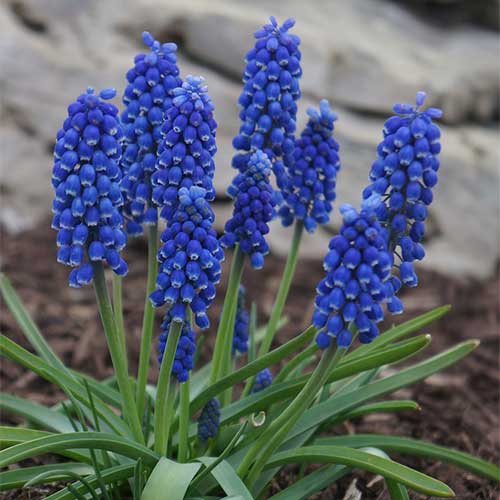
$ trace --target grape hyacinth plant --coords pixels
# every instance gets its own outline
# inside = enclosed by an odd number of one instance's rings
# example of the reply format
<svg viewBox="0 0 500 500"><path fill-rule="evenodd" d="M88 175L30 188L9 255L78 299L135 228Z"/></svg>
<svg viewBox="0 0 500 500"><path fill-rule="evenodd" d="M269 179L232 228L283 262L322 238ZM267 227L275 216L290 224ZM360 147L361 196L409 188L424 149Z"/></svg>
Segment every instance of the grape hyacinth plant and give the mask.
<svg viewBox="0 0 500 500"><path fill-rule="evenodd" d="M0 291L31 348L26 349L5 335L0 336L0 354L56 386L62 400L55 406L1 393L0 410L23 421L22 425L0 427L0 491L55 482L61 488L46 499L140 500L222 498L292 500L306 499L359 468L383 478L391 500L409 499L409 491L431 497L451 497L455 493L443 482L398 462L399 454L423 456L497 482L500 477L499 467L461 451L409 437L345 433L345 424L352 418L388 411L418 410L417 402L392 398L392 394L458 362L477 347L478 340L466 341L436 355L425 355L432 336L416 333L448 313L447 305L387 328L384 318L403 312L402 285L418 286L414 263L424 258L422 240L440 164L440 109L423 107L425 94L418 92L415 105L397 104L383 127L383 138L369 174L370 183L360 195L361 203L339 205L338 230L324 250L323 277L310 293L309 326L289 338L276 334L287 321L283 313L297 264L303 233L312 241L317 227L333 221L341 150L333 135L336 116L326 99L311 111L302 135L295 137L301 72L300 38L290 32L295 20L288 19L280 26L274 17L255 34L255 45L247 54L240 105L241 127L233 142L236 174L228 190L235 206L222 234L216 234L213 204L217 152L215 110L203 77L180 76L174 43L159 43L147 32L142 36L150 52L136 56L128 74L121 112L111 101L117 92L108 88L97 94L90 88L73 102L56 137L52 178L54 194L52 227L56 229L57 261L72 268L68 285L78 288L93 284L114 375L105 381L70 368L61 360L35 324L5 275L0 275ZM128 365L137 338L123 314L122 287L127 285L126 236L141 234L148 225L148 270L137 374ZM247 311L241 275L269 266L269 234L277 217L292 234L290 249L273 304L258 304L271 315L259 319L256 303ZM313 464L321 467L301 468L300 477L276 494L270 488L283 466ZM223 298L218 290L224 257L231 261ZM222 309L214 322L212 305L218 292ZM48 454L57 457L42 465L34 458ZM152 362L153 339L158 343L157 362ZM270 291L256 290L266 301ZM158 242L158 223L165 224Z"/></svg>

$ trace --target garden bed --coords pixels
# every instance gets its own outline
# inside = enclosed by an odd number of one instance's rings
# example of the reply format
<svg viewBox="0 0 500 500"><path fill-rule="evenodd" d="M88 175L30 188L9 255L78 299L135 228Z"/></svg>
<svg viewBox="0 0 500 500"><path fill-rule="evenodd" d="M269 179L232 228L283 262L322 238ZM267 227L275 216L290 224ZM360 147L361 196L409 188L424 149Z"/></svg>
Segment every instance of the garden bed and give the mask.
<svg viewBox="0 0 500 500"><path fill-rule="evenodd" d="M407 318L446 303L453 303L453 310L447 316L429 329L434 338L429 351L437 352L465 339L476 338L482 341L480 347L456 366L421 383L398 392L397 396L414 399L422 408L421 412L377 415L362 418L331 430L331 434L365 432L394 434L418 438L459 449L498 463L500 450L499 435L498 299L499 277L482 284L464 285L431 273L420 271L421 285L404 296ZM67 365L101 378L111 375L112 370L91 287L75 290L67 286L67 268L56 263L55 233L48 231L49 222L18 236L2 235L2 269L10 278L45 336ZM136 369L145 285L145 247L142 240L135 240L127 249L124 254L131 270L125 281L124 303L132 370ZM277 336L278 340L288 339L306 325L311 315L314 288L322 273L321 262L301 261L298 266L286 312L290 321ZM446 482L460 499L480 500L497 499L500 491L496 485L449 466L424 460L403 457L401 461ZM45 404L55 403L62 395L35 375L3 359L1 369L2 390L20 395ZM243 276L249 298L257 301L261 323L266 318L280 279L283 262L269 255L264 270ZM363 499L385 499L384 483L371 475L360 474L343 479L339 484L310 498L342 498L349 487L360 490ZM0 327L3 333L23 345L27 345L14 321L2 303ZM297 468L287 468L275 480L271 489L275 492L295 481L299 472ZM42 499L50 489L44 488L26 492L14 491L0 496L4 499ZM213 326L219 316L222 294L220 290L216 301L210 312ZM204 358L213 344L214 330L209 330L204 347ZM6 414L1 416L3 424L17 422Z"/></svg>

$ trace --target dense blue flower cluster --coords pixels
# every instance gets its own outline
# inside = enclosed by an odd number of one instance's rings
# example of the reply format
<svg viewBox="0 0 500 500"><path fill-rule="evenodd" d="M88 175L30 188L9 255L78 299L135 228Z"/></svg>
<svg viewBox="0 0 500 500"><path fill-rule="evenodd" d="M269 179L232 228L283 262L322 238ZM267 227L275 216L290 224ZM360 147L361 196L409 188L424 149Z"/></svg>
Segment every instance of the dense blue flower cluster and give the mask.
<svg viewBox="0 0 500 500"><path fill-rule="evenodd" d="M240 353L244 353L248 351L249 323L250 317L246 307L246 291L244 286L240 284L238 295L237 308L234 328L232 349L233 353L239 352Z"/></svg>
<svg viewBox="0 0 500 500"><path fill-rule="evenodd" d="M426 254L421 244L425 231L425 223L428 213L428 207L433 199L432 189L438 182L438 171L440 164L438 157L441 149L440 140L440 129L432 120L442 115L441 109L429 108L423 111L419 109L424 103L426 93L418 92L415 106L400 103L394 107L395 114L384 123L384 138L377 148L378 157L372 166L370 174L371 184L364 190L363 197L368 199L374 192L386 197L386 203L381 205L377 213L379 219L388 229L388 246L391 251L400 252L401 262L399 272L402 282L408 286L415 286L419 283L412 264L416 260L421 260Z"/></svg>
<svg viewBox="0 0 500 500"><path fill-rule="evenodd" d="M192 370L194 362L194 355L196 348L196 344L195 333L188 322L184 321L182 327L181 334L177 345L176 352L171 374L180 382L184 382L188 380L190 371ZM160 367L162 362L172 320L172 315L169 310L165 315L161 327L161 333L159 337L158 348L158 360Z"/></svg>
<svg viewBox="0 0 500 500"><path fill-rule="evenodd" d="M271 17L269 22L255 33L256 44L246 55L246 66L243 77L244 88L238 101L241 107L240 116L242 122L239 133L234 139L233 144L236 150L247 152L259 149L264 150L273 162L273 166L280 188L284 183L285 173L283 163L293 155L297 108L296 100L300 97L299 79L302 73L300 63L301 55L299 50L300 38L289 32L296 22L291 18L287 19L280 28L275 18ZM248 154L240 153L233 158L233 166L243 172L248 164Z"/></svg>
<svg viewBox="0 0 500 500"><path fill-rule="evenodd" d="M203 187L206 191L207 200L214 200L215 192L213 185L214 167L213 157L216 152L215 134L217 125L213 117L214 107L207 92L207 88L202 77L195 77L188 75L184 83L173 91L174 95L172 105L165 114L166 119L162 127L164 139L159 148L156 169L152 177L153 188L153 200L161 209L161 216L168 221L176 210L178 189L184 187L189 188L194 185Z"/></svg>
<svg viewBox="0 0 500 500"><path fill-rule="evenodd" d="M306 229L312 233L318 224L324 224L328 222L333 202L336 196L336 177L340 167L339 146L333 137L334 122L337 118L336 114L331 110L327 100L321 100L319 112L312 108L308 108L309 120L300 138L295 140L294 161L288 167L288 182L284 189L284 203L279 212L284 226L289 226L297 219L302 220Z"/></svg>
<svg viewBox="0 0 500 500"><path fill-rule="evenodd" d="M257 373L252 388L251 392L254 393L261 391L271 385L273 379L272 374L268 368L265 368Z"/></svg>
<svg viewBox="0 0 500 500"><path fill-rule="evenodd" d="M125 195L125 201L123 212L127 220L127 233L135 235L143 233L143 224L153 224L157 222L157 209L151 205L151 176L154 170L158 146L162 138L161 131L165 111L172 105L173 90L182 84L176 61L176 45L172 43L162 44L154 39L149 32L143 32L143 41L152 50L147 54L138 54L134 60L134 66L126 74L128 84L124 92L123 101L125 108L121 115L126 144L122 159L123 177L121 188Z"/></svg>
<svg viewBox="0 0 500 500"><path fill-rule="evenodd" d="M95 96L93 88L89 88L86 93L79 96L68 108L68 116L58 132L54 152L54 162L52 174L52 184L55 190L52 227L57 230L58 261L74 268L69 275L69 284L73 287L80 287L91 282L93 277L93 267L89 261L106 261L116 274L123 275L127 273L127 266L120 253L126 243L126 235L123 230L123 218L120 212L123 200L119 185L121 178L121 171L118 165L121 154L122 129L117 118L118 110L114 105L105 101L114 97L117 92L113 89L105 89Z"/></svg>
<svg viewBox="0 0 500 500"><path fill-rule="evenodd" d="M327 348L335 336L338 347L346 347L350 345L352 337L349 327L352 323L359 333L361 343L371 342L379 333L376 324L384 319L382 304L387 303L388 310L394 314L402 312L402 303L395 295L401 285L399 279L390 275L393 262L393 255L387 248L387 232L380 224L375 213L376 208L381 204L380 196L374 195L363 202L362 209L359 213L350 205L343 205L340 209L343 219L339 234L331 239L328 252L324 260L324 268L327 274L318 284L313 323L320 331L316 339L319 348Z"/></svg>
<svg viewBox="0 0 500 500"><path fill-rule="evenodd" d="M262 268L264 263L264 257L270 250L264 237L269 231L268 222L272 220L275 214L274 208L276 204L275 193L269 181L271 162L264 152L258 150L250 156L246 170L235 177L228 191L236 196L233 215L225 224L224 234L221 239L221 243L224 247L231 248L238 242L241 251L249 255L252 267L256 269Z"/></svg>
<svg viewBox="0 0 500 500"><path fill-rule="evenodd" d="M220 401L216 398L212 398L203 408L198 420L198 437L200 441L205 442L210 438L216 436L220 425Z"/></svg>
<svg viewBox="0 0 500 500"><path fill-rule="evenodd" d="M215 285L220 281L221 265L224 255L212 225L215 216L206 198L206 190L196 185L189 188L181 187L178 192L178 201L176 210L161 237L162 244L157 255L160 265L155 290L150 297L154 306L158 307L166 303L171 306L170 313L173 320L182 321L187 319L187 307L191 307L196 325L203 329L210 325L206 312L215 297Z"/></svg>

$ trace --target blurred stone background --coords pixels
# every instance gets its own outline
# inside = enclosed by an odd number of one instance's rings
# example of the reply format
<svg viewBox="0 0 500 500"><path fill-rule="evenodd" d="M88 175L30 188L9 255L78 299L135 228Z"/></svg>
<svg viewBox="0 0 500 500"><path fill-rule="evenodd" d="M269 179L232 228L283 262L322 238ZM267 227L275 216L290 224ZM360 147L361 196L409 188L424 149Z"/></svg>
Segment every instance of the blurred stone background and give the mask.
<svg viewBox="0 0 500 500"><path fill-rule="evenodd" d="M297 19L295 31L302 39L303 71L299 131L305 120L305 109L326 96L339 116L335 135L341 146L342 171L339 175L337 204L345 202L358 203L381 135L382 124L395 102L413 102L416 90L427 90L428 104L444 108L442 164L435 202L431 211L427 256L422 266L459 279L486 279L494 274L499 252L499 23L499 0L403 0L288 0L284 1L202 0L3 0L0 5L0 170L1 222L8 231L20 232L48 219L52 194L50 183L51 155L55 134L66 114L66 106L89 85L98 88L113 86L123 92L125 71L131 66L134 55L142 49L141 32L147 30L160 40L178 42L181 74L204 74L216 106L216 118L219 123L216 184L218 192L216 211L219 229L232 209L224 193L233 173L231 140L238 128L238 100L244 55L253 43L253 32L273 13L280 22L290 15ZM322 257L337 218L334 214L332 227L322 229L302 245L304 256ZM289 234L276 221L270 236L272 250L278 254L287 252Z"/></svg>

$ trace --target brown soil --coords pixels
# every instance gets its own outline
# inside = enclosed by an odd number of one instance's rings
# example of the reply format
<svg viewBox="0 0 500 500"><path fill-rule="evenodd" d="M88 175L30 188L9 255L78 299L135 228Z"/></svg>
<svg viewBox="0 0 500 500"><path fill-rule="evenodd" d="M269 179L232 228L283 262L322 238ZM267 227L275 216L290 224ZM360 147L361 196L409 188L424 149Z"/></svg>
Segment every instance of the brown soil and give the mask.
<svg viewBox="0 0 500 500"><path fill-rule="evenodd" d="M427 330L433 334L433 341L428 351L434 353L449 347L462 340L476 338L481 340L480 348L456 366L419 384L398 393L398 398L413 398L423 407L421 412L370 416L350 422L340 428L332 429L332 433L374 432L416 437L465 451L498 463L500 452L498 332L499 277L486 283L458 284L435 274L420 272L421 285L404 296L406 311L404 319L446 303L454 304L450 314ZM3 236L2 241L2 268L12 281L48 341L69 366L103 379L112 373L91 287L75 291L67 286L67 269L55 262L55 235L42 224L39 228L18 236ZM125 281L124 305L132 370L136 368L145 284L145 246L143 240L135 240L125 252L131 270ZM323 272L319 262L306 261L299 264L286 311L290 321L278 336L278 342L287 339L306 326L310 316L315 285ZM497 485L446 465L425 460L394 456L404 463L443 480L452 487L459 499L482 500L498 499L500 491ZM2 389L45 404L55 403L61 395L56 389L13 363L3 360L0 368ZM250 299L257 301L261 322L267 317L284 263L273 256L268 256L264 271L245 273L244 279ZM366 499L388 499L382 480L366 474L356 474L312 497L316 499L342 498L349 487L355 486ZM0 326L2 332L28 348L13 319L2 304ZM296 480L299 469L289 466L274 480L272 491L277 492ZM18 491L0 495L2 499L36 499L45 497L51 489L45 488L22 492ZM212 325L217 323L223 292L219 289L218 298L211 311ZM19 420L9 415L2 415L3 423L15 423ZM204 357L208 356L211 345L210 341L204 345ZM155 363L152 359L151 379L156 376ZM426 498L416 495L411 498Z"/></svg>

